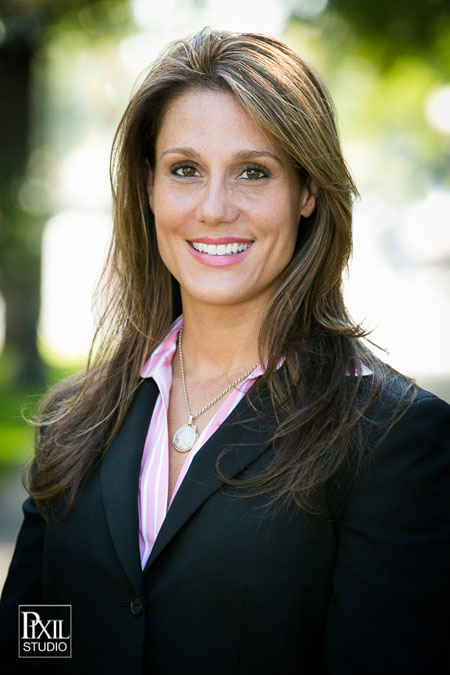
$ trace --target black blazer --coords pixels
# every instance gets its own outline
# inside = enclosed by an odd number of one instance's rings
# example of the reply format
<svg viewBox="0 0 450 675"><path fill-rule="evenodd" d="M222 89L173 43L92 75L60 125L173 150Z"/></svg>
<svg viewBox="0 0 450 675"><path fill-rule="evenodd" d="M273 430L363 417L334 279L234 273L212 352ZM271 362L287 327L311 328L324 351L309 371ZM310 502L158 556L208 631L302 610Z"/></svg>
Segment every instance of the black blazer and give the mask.
<svg viewBox="0 0 450 675"><path fill-rule="evenodd" d="M72 604L73 610L73 659L38 660L34 664L41 673L156 675L276 675L280 674L381 675L441 675L450 673L450 406L423 390L413 406L376 449L351 491L342 510L328 494L329 518L307 517L293 508L280 512L268 504L268 496L241 497L221 483L215 471L216 456L225 445L233 445L222 466L229 476L260 471L268 457L260 449L275 423L267 397L262 396L267 415L256 423L247 423L251 411L247 399L241 401L228 420L196 455L163 524L144 573L140 570L137 494L141 454L157 391L152 381L143 381L120 431L97 468L91 474L69 516L64 521L45 523L29 499L24 503L24 519L2 599L0 637L3 672L19 672L33 662L16 659L18 603ZM387 406L381 402L375 414L381 422Z"/></svg>

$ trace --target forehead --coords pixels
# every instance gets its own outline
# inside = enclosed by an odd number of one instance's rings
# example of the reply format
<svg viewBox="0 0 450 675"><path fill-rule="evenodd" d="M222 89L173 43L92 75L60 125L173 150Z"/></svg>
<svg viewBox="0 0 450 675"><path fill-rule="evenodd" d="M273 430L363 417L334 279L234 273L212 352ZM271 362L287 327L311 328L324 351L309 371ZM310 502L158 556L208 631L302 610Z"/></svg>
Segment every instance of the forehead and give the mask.
<svg viewBox="0 0 450 675"><path fill-rule="evenodd" d="M206 149L212 149L225 143L228 149L235 149L244 143L251 149L265 150L282 154L268 136L251 118L247 112L235 98L231 92L196 87L188 89L170 101L163 113L156 138L156 148L157 154L164 151L166 145L175 146L194 145Z"/></svg>

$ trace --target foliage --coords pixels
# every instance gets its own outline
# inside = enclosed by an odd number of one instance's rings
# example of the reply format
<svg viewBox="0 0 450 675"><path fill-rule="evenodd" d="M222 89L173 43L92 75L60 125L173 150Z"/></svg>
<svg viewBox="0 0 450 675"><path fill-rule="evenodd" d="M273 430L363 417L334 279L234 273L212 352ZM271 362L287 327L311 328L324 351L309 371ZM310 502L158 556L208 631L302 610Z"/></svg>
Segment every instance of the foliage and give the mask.
<svg viewBox="0 0 450 675"><path fill-rule="evenodd" d="M450 4L445 0L403 0L394 3L387 0L330 0L328 7L320 16L310 21L303 20L298 10L292 17L286 32L286 39L316 64L325 77L337 106L340 126L351 164L356 170L360 189L375 189L394 201L422 196L434 185L449 185L448 162L450 139L433 128L426 121L426 107L429 95L450 80Z"/></svg>
<svg viewBox="0 0 450 675"><path fill-rule="evenodd" d="M30 457L32 452L34 431L33 427L25 421L24 416L28 419L32 418L40 399L45 391L46 387L52 385L72 373L66 369L60 369L50 368L46 370L46 385L38 388L29 386L19 387L12 386L11 378L12 372L11 364L4 357L0 361L0 475L6 471L11 466L20 466Z"/></svg>
<svg viewBox="0 0 450 675"><path fill-rule="evenodd" d="M413 56L423 59L435 55L436 41L443 31L448 33L450 26L450 6L447 0L379 0L330 0L330 10L335 12L352 27L352 35L370 45L370 53L383 66L387 68L398 58ZM450 56L447 43L446 54L439 55L433 64L433 68L438 68L441 55L447 63Z"/></svg>
<svg viewBox="0 0 450 675"><path fill-rule="evenodd" d="M63 0L26 0L3 0L1 13L7 32L25 32L29 34L34 26L35 32L40 33L42 28L59 30L78 29L87 31L92 35L111 35L115 33L122 33L131 26L131 17L128 0Z"/></svg>

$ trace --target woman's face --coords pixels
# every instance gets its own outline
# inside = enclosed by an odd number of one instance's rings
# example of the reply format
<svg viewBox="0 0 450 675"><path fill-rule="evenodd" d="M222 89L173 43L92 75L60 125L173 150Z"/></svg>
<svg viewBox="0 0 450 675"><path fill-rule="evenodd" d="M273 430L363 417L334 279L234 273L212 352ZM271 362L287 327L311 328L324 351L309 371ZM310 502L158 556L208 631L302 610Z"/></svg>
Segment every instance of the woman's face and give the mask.
<svg viewBox="0 0 450 675"><path fill-rule="evenodd" d="M248 308L262 306L270 297L278 276L291 260L296 241L300 218L312 214L316 200L307 187L301 188L296 170L289 165L284 155L263 134L231 94L207 89L190 89L173 100L165 112L156 141L154 169L149 171L148 186L149 203L154 214L159 250L164 263L180 284L184 310L187 303L221 306L238 305Z"/></svg>

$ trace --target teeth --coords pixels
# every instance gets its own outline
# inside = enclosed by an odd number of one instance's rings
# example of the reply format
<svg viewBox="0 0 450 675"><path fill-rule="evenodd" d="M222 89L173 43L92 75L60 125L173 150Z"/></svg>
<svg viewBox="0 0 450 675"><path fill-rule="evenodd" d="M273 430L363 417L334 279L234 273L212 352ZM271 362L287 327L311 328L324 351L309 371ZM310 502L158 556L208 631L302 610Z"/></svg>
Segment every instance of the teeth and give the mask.
<svg viewBox="0 0 450 675"><path fill-rule="evenodd" d="M225 245L224 244L214 245L215 244L210 245L202 243L196 242L191 242L194 249L200 252L209 254L210 255L230 255L238 253L243 251L247 249L252 244L248 243L243 244L235 242Z"/></svg>

